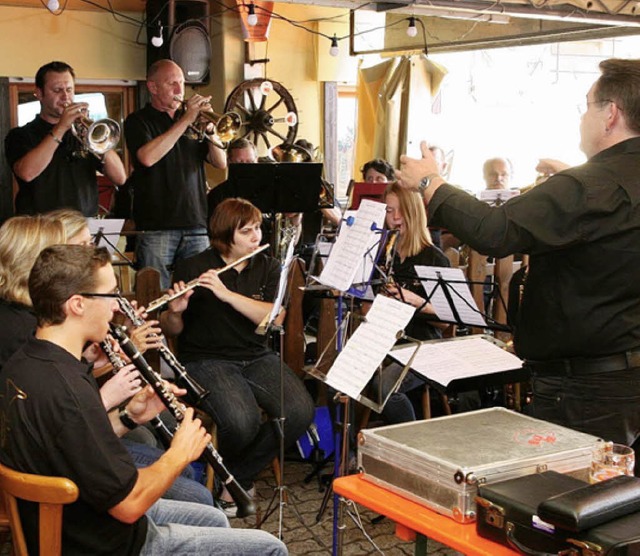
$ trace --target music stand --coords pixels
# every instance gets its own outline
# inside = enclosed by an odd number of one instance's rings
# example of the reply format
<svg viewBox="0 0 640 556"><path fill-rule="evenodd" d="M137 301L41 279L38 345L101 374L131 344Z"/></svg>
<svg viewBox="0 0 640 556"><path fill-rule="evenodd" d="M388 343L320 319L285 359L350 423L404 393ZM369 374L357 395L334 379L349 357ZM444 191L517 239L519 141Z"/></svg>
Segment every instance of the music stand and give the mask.
<svg viewBox="0 0 640 556"><path fill-rule="evenodd" d="M133 268L134 264L117 246L118 240L122 234L122 230L125 220L120 219L87 218L87 225L92 236L95 246L100 247L106 247L112 258L116 255L119 257L119 263L123 263ZM115 243L109 238L116 237Z"/></svg>
<svg viewBox="0 0 640 556"><path fill-rule="evenodd" d="M228 184L224 192L225 197L241 197L251 202L264 213L288 213L311 212L319 209L319 198L322 186L322 163L260 163L256 164L229 164Z"/></svg>
<svg viewBox="0 0 640 556"><path fill-rule="evenodd" d="M351 184L350 199L350 203L347 209L356 210L359 208L360 204L363 199L368 199L380 202L383 202L384 192L388 184L385 182L354 182Z"/></svg>

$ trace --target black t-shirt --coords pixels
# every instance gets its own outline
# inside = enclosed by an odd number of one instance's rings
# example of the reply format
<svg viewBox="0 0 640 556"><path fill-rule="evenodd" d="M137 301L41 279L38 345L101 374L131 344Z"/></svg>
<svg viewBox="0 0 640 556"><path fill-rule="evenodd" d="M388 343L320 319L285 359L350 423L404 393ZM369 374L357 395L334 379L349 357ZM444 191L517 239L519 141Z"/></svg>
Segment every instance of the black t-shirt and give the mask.
<svg viewBox="0 0 640 556"><path fill-rule="evenodd" d="M415 266L426 266L449 267L451 262L436 246L427 246L419 254L406 258L402 263L396 253L393 263L393 270L395 279L401 286L426 299L427 295L424 288L415 271ZM441 331L432 325L433 317L420 313L415 313L405 331L406 335L421 341L441 338Z"/></svg>
<svg viewBox="0 0 640 556"><path fill-rule="evenodd" d="M80 146L78 141L69 130L62 138L62 144L58 146L51 161L41 174L28 183L16 176L19 188L16 198L16 214L37 214L61 208L70 208L78 210L86 216L95 216L98 212L98 190L96 173L101 167L101 163L95 156L88 154L84 157L74 155ZM10 168L20 159L40 144L55 126L38 116L36 118L24 126L12 129L5 139L5 151Z"/></svg>
<svg viewBox="0 0 640 556"><path fill-rule="evenodd" d="M182 136L165 156L151 167L145 167L139 161L136 154L139 149L150 141L168 131L175 122L167 113L158 111L148 103L144 108L128 116L124 125L127 146L134 166L134 171L128 182L134 189L133 214L138 230L160 230L201 227L207 227L206 180L204 164L208 154L208 144Z"/></svg>
<svg viewBox="0 0 640 556"><path fill-rule="evenodd" d="M124 500L132 490L139 475L126 449L115 434L103 405L94 379L87 366L61 347L47 341L32 338L9 359L0 374L0 407L5 420L2 438L2 458L9 466L20 471L40 475L67 477L77 484L80 495L76 502L64 507L62 553L66 555L138 554L146 538L147 520L144 516L132 524L122 523L108 514L108 510ZM21 515L31 554L38 554L37 505L24 502L21 506Z"/></svg>
<svg viewBox="0 0 640 556"><path fill-rule="evenodd" d="M6 362L29 338L33 337L36 327L37 321L33 312L27 306L7 302L4 300L0 300L0 328L2 332L0 335L0 371Z"/></svg>
<svg viewBox="0 0 640 556"><path fill-rule="evenodd" d="M267 336L255 334L256 324L219 299L210 290L198 286L190 299L187 310L183 314L184 329L178 339L180 358L186 362L196 361L205 359L248 360L258 357L267 352ZM228 289L254 299L271 302L276 298L280 273L280 266L277 260L260 253L249 259L247 266L239 273L235 268L220 274L220 278ZM217 251L209 249L193 257L177 262L173 281L183 280L187 282L199 276L208 269L222 268L225 264Z"/></svg>

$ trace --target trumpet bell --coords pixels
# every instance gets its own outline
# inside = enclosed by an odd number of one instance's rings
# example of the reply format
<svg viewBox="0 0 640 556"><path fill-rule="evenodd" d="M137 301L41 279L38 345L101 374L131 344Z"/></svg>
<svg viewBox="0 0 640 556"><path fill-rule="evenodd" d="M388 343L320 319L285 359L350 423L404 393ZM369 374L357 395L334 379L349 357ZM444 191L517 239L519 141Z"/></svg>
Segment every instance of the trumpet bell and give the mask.
<svg viewBox="0 0 640 556"><path fill-rule="evenodd" d="M240 115L235 112L229 112L222 115L216 124L216 131L221 141L226 143L236 139L243 124Z"/></svg>
<svg viewBox="0 0 640 556"><path fill-rule="evenodd" d="M271 157L278 162L287 162L298 163L311 162L313 158L312 154L306 149L297 145L292 145L284 143L283 144L276 146L271 149Z"/></svg>
<svg viewBox="0 0 640 556"><path fill-rule="evenodd" d="M106 118L95 122L88 119L83 119L74 123L72 127L72 134L80 141L82 148L96 155L101 155L113 149L119 142L121 133L119 124L116 121Z"/></svg>

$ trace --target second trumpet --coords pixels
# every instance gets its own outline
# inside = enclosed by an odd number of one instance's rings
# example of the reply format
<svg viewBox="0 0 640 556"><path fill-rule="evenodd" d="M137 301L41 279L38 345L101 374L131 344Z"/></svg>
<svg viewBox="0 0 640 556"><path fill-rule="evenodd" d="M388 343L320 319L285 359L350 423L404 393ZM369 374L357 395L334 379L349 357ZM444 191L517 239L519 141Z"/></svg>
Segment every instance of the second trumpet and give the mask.
<svg viewBox="0 0 640 556"><path fill-rule="evenodd" d="M201 141L207 140L212 142L223 149L225 147L217 144L211 137L215 134L224 143L228 143L237 137L243 124L240 116L235 112L228 112L222 115L215 113L210 107L201 110L198 119L193 123L189 127L194 139ZM186 109L187 102L176 95L173 99L181 103L183 109ZM213 130L210 130L210 125L213 125Z"/></svg>

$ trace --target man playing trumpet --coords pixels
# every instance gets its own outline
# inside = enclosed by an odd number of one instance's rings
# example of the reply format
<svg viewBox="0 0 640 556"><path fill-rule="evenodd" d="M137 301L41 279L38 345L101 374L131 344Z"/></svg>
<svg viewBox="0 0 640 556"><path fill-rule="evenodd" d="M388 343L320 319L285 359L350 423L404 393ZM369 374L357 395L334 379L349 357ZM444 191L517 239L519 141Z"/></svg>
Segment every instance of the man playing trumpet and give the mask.
<svg viewBox="0 0 640 556"><path fill-rule="evenodd" d="M19 188L15 202L17 214L31 214L42 213L61 208L77 209L86 216L95 216L98 212L98 191L96 171L103 173L116 185L122 185L126 179L126 173L120 157L112 150L100 156L75 156L81 146L70 131L75 122L88 117L88 104L84 102L74 103L75 75L72 67L63 62L55 61L40 67L35 76L35 96L40 102L41 110L34 120L23 126L11 130L5 139L5 148L7 159L18 182Z"/></svg>
<svg viewBox="0 0 640 556"><path fill-rule="evenodd" d="M151 102L140 110L130 115L125 122L126 142L135 168L129 182L134 188L133 215L138 231L145 231L137 237L136 254L139 267L152 266L160 271L162 289L170 285L170 272L167 268L179 260L194 255L206 249L209 244L206 227L207 219L205 161L220 169L226 168L226 154L211 141L198 141L186 133L203 111L210 110L210 96L195 94L184 102L184 76L181 68L169 59L157 60L148 68L147 85Z"/></svg>

